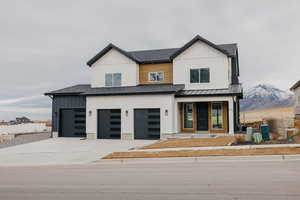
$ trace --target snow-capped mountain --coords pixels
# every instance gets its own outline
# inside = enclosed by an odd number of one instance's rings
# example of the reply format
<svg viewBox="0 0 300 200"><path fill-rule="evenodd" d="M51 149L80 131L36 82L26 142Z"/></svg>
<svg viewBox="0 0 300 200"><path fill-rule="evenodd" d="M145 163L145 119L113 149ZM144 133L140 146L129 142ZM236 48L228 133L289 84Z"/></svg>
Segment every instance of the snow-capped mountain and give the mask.
<svg viewBox="0 0 300 200"><path fill-rule="evenodd" d="M279 107L284 106L289 106L293 105L293 101L294 95L290 92L281 90L271 85L267 84L260 84L256 86L245 90L244 93L244 97L245 98L240 101L240 107L241 111L250 110Z"/></svg>

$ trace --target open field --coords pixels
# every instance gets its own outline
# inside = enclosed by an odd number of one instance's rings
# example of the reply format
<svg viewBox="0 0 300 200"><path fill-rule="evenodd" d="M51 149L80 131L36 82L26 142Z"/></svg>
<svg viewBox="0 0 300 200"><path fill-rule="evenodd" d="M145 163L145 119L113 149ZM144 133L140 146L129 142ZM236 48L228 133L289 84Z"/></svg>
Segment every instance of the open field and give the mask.
<svg viewBox="0 0 300 200"><path fill-rule="evenodd" d="M246 122L247 123L251 122L260 121L263 119L271 118L280 119L284 119L293 118L294 116L294 107L290 106L288 107L281 107L266 109L254 110L241 112L240 114L240 118L241 122L242 123Z"/></svg>

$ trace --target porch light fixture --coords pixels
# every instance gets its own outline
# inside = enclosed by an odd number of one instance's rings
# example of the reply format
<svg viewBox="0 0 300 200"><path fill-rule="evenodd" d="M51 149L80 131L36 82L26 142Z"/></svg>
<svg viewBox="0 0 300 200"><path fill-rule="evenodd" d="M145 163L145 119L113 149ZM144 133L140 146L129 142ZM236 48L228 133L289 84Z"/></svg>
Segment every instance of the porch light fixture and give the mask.
<svg viewBox="0 0 300 200"><path fill-rule="evenodd" d="M165 116L168 116L168 110L166 108L165 112Z"/></svg>
<svg viewBox="0 0 300 200"><path fill-rule="evenodd" d="M126 117L128 117L128 110L126 110L125 113Z"/></svg>
<svg viewBox="0 0 300 200"><path fill-rule="evenodd" d="M92 111L90 109L89 111L89 116L93 115L92 114Z"/></svg>

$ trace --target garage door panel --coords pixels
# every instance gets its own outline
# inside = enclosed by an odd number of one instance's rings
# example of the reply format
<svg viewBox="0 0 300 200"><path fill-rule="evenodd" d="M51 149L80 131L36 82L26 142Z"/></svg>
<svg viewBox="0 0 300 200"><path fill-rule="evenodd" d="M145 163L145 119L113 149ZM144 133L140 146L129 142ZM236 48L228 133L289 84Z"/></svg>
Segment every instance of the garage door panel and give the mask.
<svg viewBox="0 0 300 200"><path fill-rule="evenodd" d="M84 137L86 136L85 131L86 127L85 114L85 109L83 108L69 108L67 109L61 109L60 112L60 127L59 136L62 137Z"/></svg>
<svg viewBox="0 0 300 200"><path fill-rule="evenodd" d="M160 137L160 109L135 109L134 112L134 138L137 139L159 139Z"/></svg>
<svg viewBox="0 0 300 200"><path fill-rule="evenodd" d="M121 110L119 109L102 109L98 110L98 138L101 139L120 139L121 133Z"/></svg>

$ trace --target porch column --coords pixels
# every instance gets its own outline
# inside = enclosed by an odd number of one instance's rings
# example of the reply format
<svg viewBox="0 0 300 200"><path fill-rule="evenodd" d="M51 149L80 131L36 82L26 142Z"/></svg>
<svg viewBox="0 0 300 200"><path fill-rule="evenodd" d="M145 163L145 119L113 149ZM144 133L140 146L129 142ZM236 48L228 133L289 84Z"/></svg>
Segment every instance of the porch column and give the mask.
<svg viewBox="0 0 300 200"><path fill-rule="evenodd" d="M228 114L229 120L228 118L229 128L229 135L234 135L234 111L233 104L233 100L232 98L228 100Z"/></svg>
<svg viewBox="0 0 300 200"><path fill-rule="evenodd" d="M179 126L178 120L179 122L178 114L179 110L178 112L178 103L176 100L174 103L174 110L173 117L174 115L173 119L174 123L173 122L173 127L174 133L177 133L179 129L178 125Z"/></svg>

